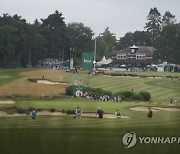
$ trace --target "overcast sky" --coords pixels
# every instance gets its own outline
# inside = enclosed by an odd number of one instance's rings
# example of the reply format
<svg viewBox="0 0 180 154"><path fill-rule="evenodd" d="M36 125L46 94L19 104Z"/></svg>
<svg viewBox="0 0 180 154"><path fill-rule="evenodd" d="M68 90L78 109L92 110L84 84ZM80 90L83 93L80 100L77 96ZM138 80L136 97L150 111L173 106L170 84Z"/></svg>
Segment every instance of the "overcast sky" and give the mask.
<svg viewBox="0 0 180 154"><path fill-rule="evenodd" d="M180 0L0 0L0 15L2 16L3 13L8 13L11 15L16 14L20 15L30 23L33 23L34 19L47 18L48 14L53 14L57 10L63 13L63 17L65 18L65 23L76 22L81 22L92 29L95 34L97 35L105 30L106 27L109 27L111 32L116 34L116 38L124 36L125 33L129 32L133 32L136 30L143 30L146 22L147 22L147 16L149 12L150 8L156 7L162 15L165 11L169 11L176 16L177 22L180 22Z"/></svg>

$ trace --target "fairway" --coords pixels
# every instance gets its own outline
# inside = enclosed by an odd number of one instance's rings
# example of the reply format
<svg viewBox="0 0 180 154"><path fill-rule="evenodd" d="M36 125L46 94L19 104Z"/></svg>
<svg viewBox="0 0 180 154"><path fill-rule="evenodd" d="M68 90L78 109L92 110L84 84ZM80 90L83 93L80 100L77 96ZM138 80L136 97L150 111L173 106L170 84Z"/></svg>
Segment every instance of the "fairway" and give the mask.
<svg viewBox="0 0 180 154"><path fill-rule="evenodd" d="M160 78L149 78L129 77L128 76L114 77L105 75L101 75L91 76L84 73L81 74L77 76L76 74L68 77L64 80L73 83L73 80L83 80L85 84L86 85L95 88L101 88L105 90L108 90L114 93L121 91L131 91L133 88L133 91L137 93L143 91L147 91L151 93L152 97L151 101L165 103L169 103L171 98L175 98L180 99L180 81L176 79L172 80L166 77L166 76L170 75L175 76L180 76L180 74L178 73L164 72L158 73L160 72L130 72L136 74L141 75L143 74L148 76L163 76Z"/></svg>
<svg viewBox="0 0 180 154"><path fill-rule="evenodd" d="M106 154L116 154L120 153L127 154L137 154L141 153L150 154L169 153L178 154L180 149L179 143L164 143L166 144L140 143L139 137L179 137L180 117L180 104L179 99L176 103L170 104L169 100L171 97L180 99L179 81L166 78L167 74L158 79L148 78L114 77L102 75L89 75L83 71L79 74L68 73L59 71L31 69L29 70L18 69L14 71L10 70L0 70L0 118L0 151L5 154L19 154L23 153L30 154L34 153L39 154L59 153L66 154L97 154L101 153ZM92 99L77 98L69 97L64 94L66 86L72 84L76 80L83 80L85 85L96 88L101 88L114 92L123 91L132 89L136 92L145 91L149 91L152 95L152 100L149 102L130 102L96 101ZM85 115L93 112L95 114L98 108L102 108L105 114L111 114L113 118L107 118L99 119L94 116L84 116L80 119L74 119L74 114L62 114L62 112L70 111L74 111L78 105ZM130 132L135 132L137 137L137 141L135 145L129 149L125 148L122 140L124 135ZM41 78L42 74L50 81L66 82L67 85L49 85L29 82L26 78ZM32 107L40 111L36 120L32 120L30 114L20 114L14 113L20 108L28 111ZM114 115L118 108L122 115L129 118L116 119ZM153 108L153 118L147 118L147 107ZM49 114L43 115L43 111Z"/></svg>

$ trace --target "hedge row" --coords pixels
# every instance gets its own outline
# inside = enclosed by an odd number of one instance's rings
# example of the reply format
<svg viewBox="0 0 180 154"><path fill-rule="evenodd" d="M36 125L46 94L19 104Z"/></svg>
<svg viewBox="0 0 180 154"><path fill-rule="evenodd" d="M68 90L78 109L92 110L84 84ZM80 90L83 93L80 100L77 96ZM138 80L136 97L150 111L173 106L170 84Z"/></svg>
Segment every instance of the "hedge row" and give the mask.
<svg viewBox="0 0 180 154"><path fill-rule="evenodd" d="M151 98L151 94L149 92L143 91L139 93L138 94L132 91L126 91L122 92L119 92L114 95L117 96L121 97L122 100L130 99L134 100L138 100L149 101Z"/></svg>
<svg viewBox="0 0 180 154"><path fill-rule="evenodd" d="M96 96L94 95L98 96L102 96L107 95L112 96L112 92L104 90L100 88L96 88L86 87L84 89L85 93L86 91L89 95Z"/></svg>
<svg viewBox="0 0 180 154"><path fill-rule="evenodd" d="M85 86L84 91L88 93L88 95L96 96L94 95L99 96L107 95L112 96L112 92L104 90L100 88L96 88L86 87ZM73 96L73 86L68 86L66 89L66 95Z"/></svg>
<svg viewBox="0 0 180 154"><path fill-rule="evenodd" d="M138 94L132 91L125 91L123 92L119 92L115 94L114 95L114 96L118 96L121 97L122 100L133 99L131 100L136 100L149 101L151 98L151 94L149 92L143 91L139 93ZM88 93L88 95L95 96L102 96L106 95L113 96L112 93L112 92L101 89L102 88L96 88L86 87L85 86L84 91ZM73 95L73 86L70 86L66 88L66 95L74 96Z"/></svg>

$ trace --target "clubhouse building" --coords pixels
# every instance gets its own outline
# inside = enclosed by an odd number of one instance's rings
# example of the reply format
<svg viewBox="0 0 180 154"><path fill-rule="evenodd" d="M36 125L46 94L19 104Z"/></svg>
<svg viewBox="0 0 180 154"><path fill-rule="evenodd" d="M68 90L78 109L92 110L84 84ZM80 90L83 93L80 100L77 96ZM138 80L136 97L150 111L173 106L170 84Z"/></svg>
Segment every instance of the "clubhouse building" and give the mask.
<svg viewBox="0 0 180 154"><path fill-rule="evenodd" d="M133 45L133 46L127 48L123 50L118 51L114 51L114 52L108 54L107 57L112 59L113 60L113 64L118 64L122 65L123 64L128 65L139 66L144 65L148 65L152 64L153 60L153 51L154 51L153 47L143 46L137 46Z"/></svg>

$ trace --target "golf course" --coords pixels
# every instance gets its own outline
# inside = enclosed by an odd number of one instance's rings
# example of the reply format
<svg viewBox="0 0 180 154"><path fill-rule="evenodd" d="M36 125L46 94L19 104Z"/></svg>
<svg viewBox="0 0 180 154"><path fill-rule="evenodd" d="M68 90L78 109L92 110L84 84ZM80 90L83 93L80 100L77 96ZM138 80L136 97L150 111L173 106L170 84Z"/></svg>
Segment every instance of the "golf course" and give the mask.
<svg viewBox="0 0 180 154"><path fill-rule="evenodd" d="M107 74L114 73L109 71L104 74L91 75L86 71L80 71L80 73L69 73L64 70L38 69L33 68L31 69L0 69L0 153L5 154L54 154L58 153L63 154L129 154L170 154L179 154L180 148L180 126L180 73L164 72L120 72L124 76L113 76ZM151 98L149 101L129 100L124 100L117 102L111 100L107 101L98 101L93 99L81 98L66 95L66 88L79 81L83 82L85 87L98 88L112 92L113 96L116 92L131 91L138 93L145 90L151 94ZM177 138L177 142L172 143L168 142L164 143L140 143L139 137L171 137ZM135 145L127 149L122 141L125 134L131 132L136 133L137 141ZM82 109L82 116L79 120L74 118L74 112L77 106ZM96 113L99 107L104 111L104 119L98 119ZM37 110L37 117L34 121L31 117L31 112L33 109ZM153 114L153 118L147 118L148 107L152 108ZM114 114L118 109L121 113L121 118L117 119ZM127 74L136 74L135 78ZM176 100L171 103L171 99Z"/></svg>

